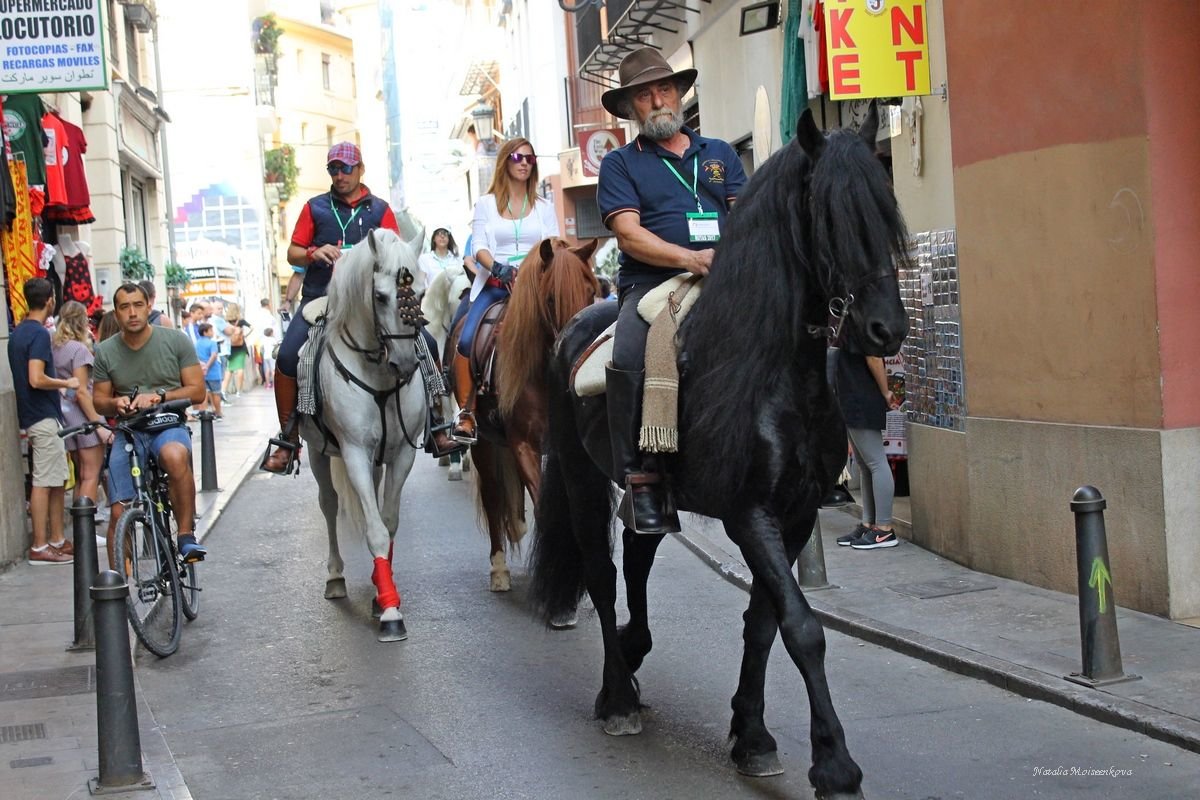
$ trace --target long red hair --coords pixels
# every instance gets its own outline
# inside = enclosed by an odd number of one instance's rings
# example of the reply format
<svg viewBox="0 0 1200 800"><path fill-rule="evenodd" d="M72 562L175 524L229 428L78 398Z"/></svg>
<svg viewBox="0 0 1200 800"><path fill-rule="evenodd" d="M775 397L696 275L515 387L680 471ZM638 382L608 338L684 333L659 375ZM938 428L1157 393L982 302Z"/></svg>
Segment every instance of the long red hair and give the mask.
<svg viewBox="0 0 1200 800"><path fill-rule="evenodd" d="M524 187L514 181L508 173L509 157L520 147L527 146L536 153L530 141L523 137L516 137L503 143L497 153L496 164L489 191L495 198L498 211L503 213L513 200L519 200L523 196L529 209L533 209L536 203L539 180L538 168L536 158L531 166L531 170Z"/></svg>

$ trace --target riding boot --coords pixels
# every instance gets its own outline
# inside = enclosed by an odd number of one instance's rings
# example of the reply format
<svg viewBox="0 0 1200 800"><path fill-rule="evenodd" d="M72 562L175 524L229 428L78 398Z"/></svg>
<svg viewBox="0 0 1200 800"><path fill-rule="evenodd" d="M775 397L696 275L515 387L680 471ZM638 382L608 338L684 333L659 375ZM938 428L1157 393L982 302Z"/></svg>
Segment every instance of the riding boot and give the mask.
<svg viewBox="0 0 1200 800"><path fill-rule="evenodd" d="M429 434L426 439L424 448L426 452L438 458L462 451L466 448L452 439L449 430L451 425L443 420L440 398L434 397L429 407Z"/></svg>
<svg viewBox="0 0 1200 800"><path fill-rule="evenodd" d="M606 366L606 395L608 418L615 473L625 489L625 494L617 513L626 527L640 534L661 534L680 531L679 522L663 480L652 458L643 455L638 449L638 436L641 424L641 413L644 372L619 370Z"/></svg>
<svg viewBox="0 0 1200 800"><path fill-rule="evenodd" d="M269 443L275 445L275 451L271 451L268 444L268 452L260 466L262 470L282 475L291 474L300 454L301 447L299 433L293 419L297 400L297 379L277 371L275 378L274 390L280 429L280 436Z"/></svg>
<svg viewBox="0 0 1200 800"><path fill-rule="evenodd" d="M469 356L464 356L456 351L453 358L454 387L456 399L461 408L451 433L451 439L463 445L474 445L477 439L476 422L474 411L476 394Z"/></svg>

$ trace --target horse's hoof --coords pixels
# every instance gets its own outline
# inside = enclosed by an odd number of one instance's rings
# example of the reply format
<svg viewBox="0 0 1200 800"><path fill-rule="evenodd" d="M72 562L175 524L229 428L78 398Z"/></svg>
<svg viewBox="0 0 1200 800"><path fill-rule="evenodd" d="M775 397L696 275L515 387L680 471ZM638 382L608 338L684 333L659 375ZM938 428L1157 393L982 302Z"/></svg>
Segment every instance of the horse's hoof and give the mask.
<svg viewBox="0 0 1200 800"><path fill-rule="evenodd" d="M394 642L403 641L408 638L408 634L403 619L380 622L378 641L383 642Z"/></svg>
<svg viewBox="0 0 1200 800"><path fill-rule="evenodd" d="M462 481L463 479L462 469L460 465L456 464L451 466L448 475L448 481Z"/></svg>
<svg viewBox="0 0 1200 800"><path fill-rule="evenodd" d="M325 599L341 599L347 597L347 590L345 578L335 578L327 581L324 595Z"/></svg>
<svg viewBox="0 0 1200 800"><path fill-rule="evenodd" d="M641 733L642 727L639 712L634 712L628 715L613 717L604 720L603 729L607 735L615 736L636 735Z"/></svg>
<svg viewBox="0 0 1200 800"><path fill-rule="evenodd" d="M492 573L490 579L490 591L495 592L509 592L511 588L510 574L506 572L502 573Z"/></svg>
<svg viewBox="0 0 1200 800"><path fill-rule="evenodd" d="M752 777L768 777L783 774L784 770L776 751L772 752L748 755L735 764L738 773Z"/></svg>
<svg viewBox="0 0 1200 800"><path fill-rule="evenodd" d="M372 619L378 619L382 616L383 610L379 604L377 599L373 598L372 601Z"/></svg>
<svg viewBox="0 0 1200 800"><path fill-rule="evenodd" d="M447 454L447 456L441 456L438 460L438 466L445 467L449 466L451 462L450 458Z"/></svg>
<svg viewBox="0 0 1200 800"><path fill-rule="evenodd" d="M565 630L575 628L578 622L578 617L576 608L571 610L554 615L549 619L549 625L552 629L559 630Z"/></svg>
<svg viewBox="0 0 1200 800"><path fill-rule="evenodd" d="M817 792L816 795L817 800L864 800L864 796L860 788L857 792L853 793L838 792L833 794Z"/></svg>

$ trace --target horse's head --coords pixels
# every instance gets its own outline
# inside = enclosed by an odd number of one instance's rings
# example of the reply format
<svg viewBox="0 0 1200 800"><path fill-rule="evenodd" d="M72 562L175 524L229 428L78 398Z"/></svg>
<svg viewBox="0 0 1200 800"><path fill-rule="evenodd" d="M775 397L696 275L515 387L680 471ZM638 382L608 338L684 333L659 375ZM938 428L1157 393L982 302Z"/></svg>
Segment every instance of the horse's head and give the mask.
<svg viewBox="0 0 1200 800"><path fill-rule="evenodd" d="M409 374L416 366L415 340L420 334L420 329L424 322L418 297L425 291L424 274L416 265L424 239L424 227L417 225L408 242L386 229L372 231L367 238L374 260L372 300L375 312L378 337L386 349L388 362L402 374Z"/></svg>
<svg viewBox="0 0 1200 800"><path fill-rule="evenodd" d="M860 131L837 130L826 136L817 127L809 110L803 112L797 126L797 141L812 163L806 191L809 201L813 267L830 313L847 323L848 334L862 353L879 356L896 354L907 332L909 322L898 291L897 266L907 258L908 235L886 171L875 155L875 138L878 127L878 115L873 102Z"/></svg>

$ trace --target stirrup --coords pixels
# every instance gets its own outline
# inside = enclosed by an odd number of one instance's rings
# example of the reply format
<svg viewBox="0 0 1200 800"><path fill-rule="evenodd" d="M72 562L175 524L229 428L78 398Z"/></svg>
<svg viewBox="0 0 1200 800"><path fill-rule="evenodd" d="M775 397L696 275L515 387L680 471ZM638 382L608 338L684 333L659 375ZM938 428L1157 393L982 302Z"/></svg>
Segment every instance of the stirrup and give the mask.
<svg viewBox="0 0 1200 800"><path fill-rule="evenodd" d="M436 458L440 458L465 451L466 445L456 442L451 432L452 424L447 421L436 425L431 425L427 435L424 447L425 452ZM454 444L448 447L440 446L437 435L439 433L445 433Z"/></svg>
<svg viewBox="0 0 1200 800"><path fill-rule="evenodd" d="M302 448L301 442L291 442L282 435L270 438L259 467L260 470L274 474L287 475L294 474L299 475L300 470L299 456ZM275 446L275 454L282 452L287 453L287 462L281 469L268 467L268 463L273 455L271 446Z"/></svg>
<svg viewBox="0 0 1200 800"><path fill-rule="evenodd" d="M626 478L626 484L624 494L617 510L618 517L627 528L637 534L650 535L658 535L681 532L681 527L673 495L658 473L630 473ZM635 510L634 496L638 488L658 487L652 490L658 492L661 505L661 518L658 526L652 527L645 525L645 521L638 519Z"/></svg>
<svg viewBox="0 0 1200 800"><path fill-rule="evenodd" d="M477 437L478 424L474 412L463 410L459 412L458 419L451 430L451 438L460 444L467 445L474 445L477 441ZM472 432L468 434L460 432L458 424L468 419L470 420L472 427Z"/></svg>

